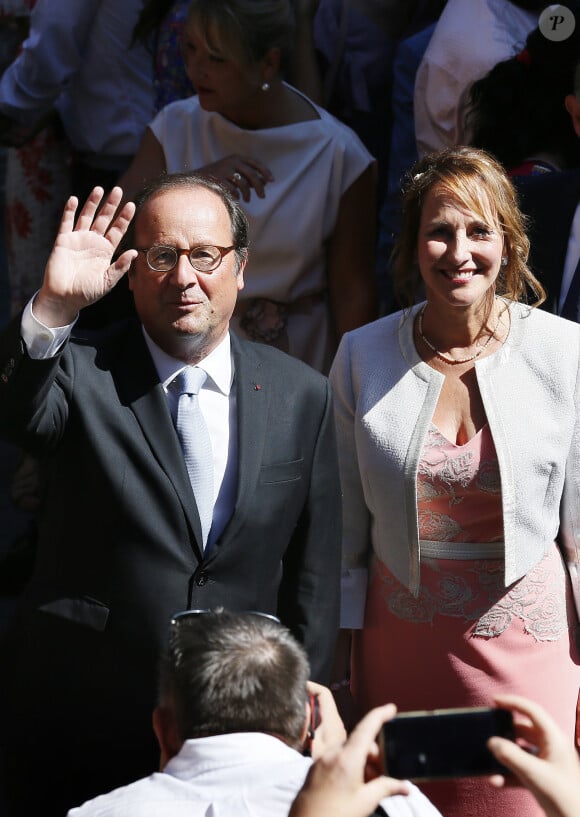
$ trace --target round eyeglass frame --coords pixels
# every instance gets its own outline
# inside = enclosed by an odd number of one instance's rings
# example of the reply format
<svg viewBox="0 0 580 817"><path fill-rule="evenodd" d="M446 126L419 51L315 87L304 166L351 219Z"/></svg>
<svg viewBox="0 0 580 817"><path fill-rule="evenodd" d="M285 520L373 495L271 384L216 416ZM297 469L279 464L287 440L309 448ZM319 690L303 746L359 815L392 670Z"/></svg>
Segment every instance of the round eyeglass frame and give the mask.
<svg viewBox="0 0 580 817"><path fill-rule="evenodd" d="M227 247L222 247L215 245L197 245L192 248L183 249L167 245L158 244L148 248L136 248L138 252L145 254L146 262L149 269L156 273L161 274L170 272L175 269L181 256L186 254L191 265L197 272L210 273L216 270L221 264L225 255L236 249L235 244ZM170 266L162 269L153 265L150 258L150 253L157 250L162 250L171 251L174 255L174 263ZM216 250L218 254L215 258L210 261L210 265L204 264L198 259L193 259L192 254L201 250Z"/></svg>

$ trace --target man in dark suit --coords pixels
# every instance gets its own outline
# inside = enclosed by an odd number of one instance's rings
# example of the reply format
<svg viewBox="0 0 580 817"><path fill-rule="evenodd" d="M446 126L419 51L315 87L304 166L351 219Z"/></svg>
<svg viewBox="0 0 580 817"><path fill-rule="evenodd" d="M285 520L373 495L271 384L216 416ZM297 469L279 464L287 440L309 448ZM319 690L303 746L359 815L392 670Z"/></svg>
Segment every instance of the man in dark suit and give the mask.
<svg viewBox="0 0 580 817"><path fill-rule="evenodd" d="M116 187L102 203L100 189L95 189L76 218L77 200L69 199L40 291L0 340L0 433L45 459L50 474L39 522L39 550L34 574L2 646L1 719L4 782L14 796L13 814L62 815L69 806L154 770L156 754L149 718L155 698L156 665L171 615L178 609L225 607L234 611L255 610L277 614L307 649L315 679L328 677L338 620L340 494L328 380L304 364L269 347L239 341L227 331L248 256L247 223L241 208L218 183L195 176L164 176L139 200L126 250L110 263L135 211L130 202L118 210L122 192ZM208 466L213 482L210 522L204 526L172 414L182 409L172 381L187 367L202 369L208 376L197 398L212 447ZM104 296L127 270L139 320L115 325L89 339L68 337L79 310Z"/></svg>
<svg viewBox="0 0 580 817"><path fill-rule="evenodd" d="M580 322L580 168L575 167L560 171L514 178L520 199L520 207L529 219L530 256L529 260L530 268L546 289L547 297L542 307L549 311ZM572 127L580 140L580 61L577 61L574 74L574 91L564 98L563 103L570 116Z"/></svg>

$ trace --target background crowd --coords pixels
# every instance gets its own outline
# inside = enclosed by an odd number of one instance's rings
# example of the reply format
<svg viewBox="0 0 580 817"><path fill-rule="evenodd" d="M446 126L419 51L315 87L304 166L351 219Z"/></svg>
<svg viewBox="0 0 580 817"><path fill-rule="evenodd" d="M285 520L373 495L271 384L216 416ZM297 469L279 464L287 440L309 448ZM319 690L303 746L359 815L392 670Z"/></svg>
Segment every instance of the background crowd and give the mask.
<svg viewBox="0 0 580 817"><path fill-rule="evenodd" d="M390 700L402 710L487 705L513 692L541 705L523 714L542 719L544 709L573 746L580 740L580 487L580 2L556 7L531 0L137 0L0 0L0 132L4 229L0 243L0 374L8 399L0 413L0 628L7 631L5 657L31 677L39 648L57 701L78 700L64 718L73 734L95 671L88 652L98 653L112 700L115 650L124 651L116 684L129 701L137 619L152 636L136 663L146 676L139 713L150 710L155 680L152 668L185 563L140 562L180 538L175 512L152 462L143 460L134 499L124 493L138 462L116 360L119 321L140 321L157 373L131 382L133 403L161 379L177 428L179 395L171 396L176 361L197 367L230 337L234 369L213 361L207 369L225 403L200 386L200 402L213 446L216 479L208 526L186 513L188 535L200 558L187 590L188 606L228 605L276 613L305 647L317 680L331 683L348 726ZM221 274L231 268L236 285L208 288L207 298L222 310L203 350L167 335L156 299L167 309L161 276L186 291L185 275ZM420 787L445 817L542 815L542 806L523 788L456 779ZM229 220L192 221L208 235L199 257L180 255L190 185L204 214L225 206ZM269 393L272 428L238 391L251 354L247 339L288 354L306 366L258 351L252 390ZM35 620L39 603L56 615L112 632L110 648L80 633L54 636L60 650L52 660L51 628ZM82 481L107 495L123 494L125 518L107 510L86 536L85 565L80 554L90 502L72 497ZM247 454L251 416L266 440L255 500L235 501L237 484L249 486ZM92 608L58 607L47 591L69 594L81 576ZM8 387L20 368L19 346L61 368L32 364L14 399ZM127 605L123 621L97 608L102 594L121 612L129 599L153 599L156 569L162 586L152 608ZM81 773L53 813L97 792L94 777L84 791ZM149 771L135 747L130 762L105 788ZM84 286L58 281L56 257L84 271ZM151 401L147 416L135 409L146 435L158 438ZM65 655L73 649L86 657L78 682ZM82 437L77 448L54 445L70 426ZM145 502L155 522L147 532L137 520L138 501ZM131 558L113 557L116 539L130 543ZM267 535L279 562L251 542ZM110 263L117 286L94 284ZM86 461L102 448L104 478ZM32 719L45 708L46 689L28 710ZM331 431L328 375L333 395L337 444ZM338 472L342 491L342 546L339 539ZM90 400L102 415L95 425L84 407ZM198 338L200 327L187 324L186 339ZM170 455L166 436L154 460ZM15 668L2 693L16 690ZM237 560L219 563L230 544ZM224 418L230 434L216 444ZM294 483L309 476L307 491ZM97 550L107 538L107 559Z"/></svg>

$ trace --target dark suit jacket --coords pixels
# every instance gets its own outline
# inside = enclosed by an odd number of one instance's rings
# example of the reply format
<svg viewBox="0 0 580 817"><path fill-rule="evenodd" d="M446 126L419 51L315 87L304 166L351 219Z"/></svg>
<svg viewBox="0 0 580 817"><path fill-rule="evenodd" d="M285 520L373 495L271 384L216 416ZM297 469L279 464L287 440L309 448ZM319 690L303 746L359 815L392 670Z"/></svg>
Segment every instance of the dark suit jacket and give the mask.
<svg viewBox="0 0 580 817"><path fill-rule="evenodd" d="M310 367L272 348L232 339L239 436L238 490L233 517L207 557L199 550L200 523L182 454L164 393L143 338L137 322L112 327L94 341L71 340L54 360L32 361L24 351L17 322L0 338L0 433L49 461L49 478L40 523L39 551L34 575L4 644L3 661L10 667L2 700L21 700L13 710L27 729L34 718L50 726L58 718L59 729L76 733L81 722L87 742L111 739L111 733L138 736L150 731L150 715L155 699L157 657L166 640L170 615L186 608L224 607L277 613L308 650L314 678L327 680L338 623L340 544L340 495L329 382Z"/></svg>
<svg viewBox="0 0 580 817"><path fill-rule="evenodd" d="M564 266L570 232L576 208L580 200L580 170L572 170L511 179L519 192L521 209L530 219L528 233L531 243L529 264L533 272L543 285L547 292L547 300L541 307L555 314L559 314L558 306Z"/></svg>

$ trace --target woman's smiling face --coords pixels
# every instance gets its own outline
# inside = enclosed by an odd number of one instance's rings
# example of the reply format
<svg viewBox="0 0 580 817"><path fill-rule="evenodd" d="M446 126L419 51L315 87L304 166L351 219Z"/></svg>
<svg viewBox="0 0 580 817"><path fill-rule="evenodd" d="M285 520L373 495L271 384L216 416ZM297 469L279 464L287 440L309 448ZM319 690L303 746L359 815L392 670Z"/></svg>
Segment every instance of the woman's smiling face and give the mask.
<svg viewBox="0 0 580 817"><path fill-rule="evenodd" d="M440 184L435 184L426 194L422 209L417 242L417 260L429 302L443 302L450 306L467 307L481 304L494 284L500 270L504 244L501 228L491 219L469 209ZM493 208L486 208L491 214Z"/></svg>

